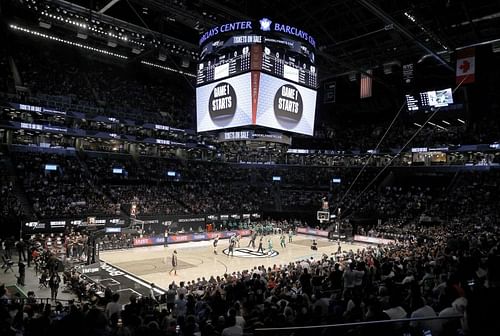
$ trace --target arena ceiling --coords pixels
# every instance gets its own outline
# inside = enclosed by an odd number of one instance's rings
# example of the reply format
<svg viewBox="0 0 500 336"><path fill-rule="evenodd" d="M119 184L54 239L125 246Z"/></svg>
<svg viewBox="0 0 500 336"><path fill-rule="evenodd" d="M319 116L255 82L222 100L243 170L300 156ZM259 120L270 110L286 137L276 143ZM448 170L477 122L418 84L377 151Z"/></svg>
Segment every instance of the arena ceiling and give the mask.
<svg viewBox="0 0 500 336"><path fill-rule="evenodd" d="M428 0L418 1L396 0L346 0L314 1L292 0L284 1L250 0L99 0L91 1L73 0L77 4L92 8L98 11L108 6L105 14L142 26L146 25L153 30L196 44L200 32L218 23L228 22L241 19L255 19L265 16L302 28L315 37L318 43L320 59L322 63L323 77L336 76L354 71L362 71L388 64L399 64L418 61L424 57L430 57L439 65L450 68L453 72L451 53L456 49L475 44L500 39L500 1L471 0Z"/></svg>
<svg viewBox="0 0 500 336"><path fill-rule="evenodd" d="M196 51L197 42L201 33L212 26L237 20L267 17L301 28L317 39L320 80L382 67L386 65L393 66L424 60L453 72L454 50L483 43L491 45L494 50L500 49L500 1L472 0L427 0L419 1L397 0L348 0L312 1L294 0L280 1L258 0L52 0L10 0L14 5L34 3L42 9L46 4L69 7L73 6L81 13L86 11L95 17L105 17L149 31L157 37L182 43L187 50ZM155 53L147 49L135 58L143 58Z"/></svg>

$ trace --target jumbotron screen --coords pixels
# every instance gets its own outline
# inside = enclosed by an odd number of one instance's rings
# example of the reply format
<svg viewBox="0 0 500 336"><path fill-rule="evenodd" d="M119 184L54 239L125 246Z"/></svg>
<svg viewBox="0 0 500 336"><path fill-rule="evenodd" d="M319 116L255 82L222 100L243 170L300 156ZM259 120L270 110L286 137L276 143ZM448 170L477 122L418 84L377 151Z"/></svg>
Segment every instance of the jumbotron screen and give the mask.
<svg viewBox="0 0 500 336"><path fill-rule="evenodd" d="M405 95L407 106L408 111L412 112L433 107L445 107L449 105L454 103L452 89L448 87L447 89L437 90L422 92L418 95L408 94Z"/></svg>
<svg viewBox="0 0 500 336"><path fill-rule="evenodd" d="M237 76L228 78L200 87L196 88L197 118L197 131L200 132L250 125L252 124L252 103L250 73L247 73Z"/></svg>
<svg viewBox="0 0 500 336"><path fill-rule="evenodd" d="M316 103L317 71L315 64L315 40L305 32L299 29L263 18L257 21L243 21L214 27L205 33L200 40L201 56L197 73L197 132L212 131L227 128L254 125L309 135L313 134Z"/></svg>
<svg viewBox="0 0 500 336"><path fill-rule="evenodd" d="M278 44L277 39L271 39L260 36L248 36L243 41L255 41L262 43L263 48L251 48L250 43L240 44L233 41L231 43L218 41L212 43L221 46L216 52L216 57L210 57L207 55L199 62L197 72L197 85L203 85L227 77L231 77L252 70L256 70L255 66L251 69L251 59L258 62L258 69L262 71L278 77L287 79L301 85L316 89L317 85L317 70L314 64L314 53L298 43L282 38L278 41L284 42L284 45ZM234 36L229 39L241 41L241 36ZM214 47L210 49L215 53Z"/></svg>
<svg viewBox="0 0 500 336"><path fill-rule="evenodd" d="M256 116L256 125L297 133L309 135L313 135L317 91L265 74L261 74L259 89L259 93Z"/></svg>
<svg viewBox="0 0 500 336"><path fill-rule="evenodd" d="M316 99L316 91L266 74L257 73L258 80L251 80L251 73L247 73L219 81L197 88L197 127L199 132L251 125L261 126L308 135L313 135Z"/></svg>

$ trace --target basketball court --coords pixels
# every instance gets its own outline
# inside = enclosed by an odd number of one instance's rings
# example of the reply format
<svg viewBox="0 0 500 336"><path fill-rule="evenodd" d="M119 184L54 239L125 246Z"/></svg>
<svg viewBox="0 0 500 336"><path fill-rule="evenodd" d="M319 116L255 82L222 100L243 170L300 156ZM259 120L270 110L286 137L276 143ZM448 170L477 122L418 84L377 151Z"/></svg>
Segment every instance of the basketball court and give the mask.
<svg viewBox="0 0 500 336"><path fill-rule="evenodd" d="M220 240L216 255L213 251L212 241L195 242L172 244L168 247L158 246L143 247L124 250L117 250L101 252L100 260L105 263L104 268L109 270L110 274L121 274L147 286L151 283L166 290L171 282L190 281L203 277L208 280L210 276L220 276L229 273L246 270L250 270L254 267L259 266L271 267L273 266L310 258L321 258L323 254L329 255L336 252L338 247L336 242L329 241L325 238L302 235L294 235L292 243L288 243L288 236L286 236L286 248L281 248L278 235L265 236L263 240L264 253L257 252L258 240L256 242L256 248L247 247L250 237L241 238L240 247L234 248L234 256L228 256L228 248L229 240ZM174 249L177 250L178 260L177 275L169 274L171 267L171 256ZM341 243L343 251L350 249L354 250L363 248L367 245L357 244ZM267 249L269 236L272 237L273 247L273 253L268 253ZM311 245L313 238L317 241L318 251L311 250Z"/></svg>

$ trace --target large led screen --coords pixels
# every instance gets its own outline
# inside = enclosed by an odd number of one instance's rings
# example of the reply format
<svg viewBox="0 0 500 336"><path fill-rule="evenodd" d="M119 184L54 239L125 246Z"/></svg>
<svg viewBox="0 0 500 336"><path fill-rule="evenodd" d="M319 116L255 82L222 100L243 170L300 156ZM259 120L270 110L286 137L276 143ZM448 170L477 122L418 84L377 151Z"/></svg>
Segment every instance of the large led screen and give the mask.
<svg viewBox="0 0 500 336"><path fill-rule="evenodd" d="M197 88L197 131L202 132L251 125L256 125L291 132L313 135L316 103L316 91L276 77L258 72L253 72L222 80Z"/></svg>
<svg viewBox="0 0 500 336"><path fill-rule="evenodd" d="M196 88L197 120L197 132L209 131L227 128L243 126L252 124L252 105L251 88L250 73L246 73L235 77L229 78Z"/></svg>
<svg viewBox="0 0 500 336"><path fill-rule="evenodd" d="M260 74L260 78L258 92L258 100L256 122L257 125L268 127L281 130L309 135L313 135L314 127L316 100L316 91L287 81L264 74Z"/></svg>

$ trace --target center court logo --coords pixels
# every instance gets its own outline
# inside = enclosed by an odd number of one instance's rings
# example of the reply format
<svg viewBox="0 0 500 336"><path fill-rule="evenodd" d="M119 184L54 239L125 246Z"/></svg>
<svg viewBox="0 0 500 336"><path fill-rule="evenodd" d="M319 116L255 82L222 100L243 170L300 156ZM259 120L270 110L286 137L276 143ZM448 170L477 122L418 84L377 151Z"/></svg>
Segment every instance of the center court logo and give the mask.
<svg viewBox="0 0 500 336"><path fill-rule="evenodd" d="M234 257L247 258L264 258L275 257L279 255L279 252L275 251L268 253L268 251L260 252L246 248L235 248L234 251ZM230 256L228 247L222 251L224 254Z"/></svg>
<svg viewBox="0 0 500 336"><path fill-rule="evenodd" d="M270 19L266 18L261 18L263 19L259 20L260 25L260 29L263 31L270 31L271 27L271 25L272 21Z"/></svg>

